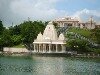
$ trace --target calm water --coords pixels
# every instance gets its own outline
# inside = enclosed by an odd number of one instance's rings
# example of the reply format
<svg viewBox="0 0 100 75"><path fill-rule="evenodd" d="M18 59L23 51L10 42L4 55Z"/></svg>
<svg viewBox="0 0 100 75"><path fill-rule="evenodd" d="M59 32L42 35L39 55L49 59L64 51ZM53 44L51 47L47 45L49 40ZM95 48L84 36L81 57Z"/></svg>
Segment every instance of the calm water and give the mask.
<svg viewBox="0 0 100 75"><path fill-rule="evenodd" d="M67 58L63 57L0 57L0 75L100 75L100 59L90 58L73 58L65 57Z"/></svg>

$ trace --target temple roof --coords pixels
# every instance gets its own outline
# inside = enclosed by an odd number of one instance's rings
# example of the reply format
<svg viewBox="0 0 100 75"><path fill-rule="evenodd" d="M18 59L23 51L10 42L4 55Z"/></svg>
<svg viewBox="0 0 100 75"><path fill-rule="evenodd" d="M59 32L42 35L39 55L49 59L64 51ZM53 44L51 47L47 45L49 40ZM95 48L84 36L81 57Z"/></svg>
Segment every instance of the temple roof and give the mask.
<svg viewBox="0 0 100 75"><path fill-rule="evenodd" d="M52 43L59 44L65 44L65 38L63 34L60 34L58 39L57 34L57 32L55 28L55 27L52 22L49 22L44 31L43 36L40 32L38 35L36 41L35 39L33 43L50 43L54 44Z"/></svg>
<svg viewBox="0 0 100 75"><path fill-rule="evenodd" d="M44 31L43 35L43 39L46 39L55 40L59 37L57 37L57 33L55 27L52 22L49 22Z"/></svg>

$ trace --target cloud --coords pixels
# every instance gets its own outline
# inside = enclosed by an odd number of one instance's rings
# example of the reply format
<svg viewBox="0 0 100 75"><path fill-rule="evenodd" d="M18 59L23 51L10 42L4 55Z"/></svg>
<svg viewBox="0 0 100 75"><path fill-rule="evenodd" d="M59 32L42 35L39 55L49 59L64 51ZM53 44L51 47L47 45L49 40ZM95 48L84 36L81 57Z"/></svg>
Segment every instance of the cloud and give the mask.
<svg viewBox="0 0 100 75"><path fill-rule="evenodd" d="M4 25L8 27L9 25L10 27L12 23L12 21L14 25L19 24L25 20L29 19L28 18L29 16L31 20L52 20L59 17L63 17L71 13L68 13L72 11L67 12L69 11L65 10L62 10L58 8L57 10L57 3L60 3L60 1L65 1L63 0L0 0L0 19L3 20ZM97 20L100 20L100 13L99 13L100 11L94 10L90 10L86 8L87 9L83 9L79 11L74 12L74 14L70 15L74 17L84 18L84 16L91 16L91 15L97 18Z"/></svg>
<svg viewBox="0 0 100 75"><path fill-rule="evenodd" d="M96 16L100 17L100 12L99 14L100 11L92 10L86 9L82 9L84 10L78 11L73 15L80 16L84 14L86 14Z"/></svg>
<svg viewBox="0 0 100 75"><path fill-rule="evenodd" d="M42 1L38 0L33 0L35 1L31 0L30 1L32 2L29 2L29 0L16 0L12 2L10 7L11 7L12 12L20 16L29 17L31 17L35 19L40 19L47 20L59 15L65 14L65 11L61 10L54 9L56 8L54 6L58 0L47 0L49 1L45 0ZM16 11L17 10L19 11Z"/></svg>
<svg viewBox="0 0 100 75"><path fill-rule="evenodd" d="M78 11L77 11L71 16L76 17L78 17L80 19L81 18L82 19L83 18L86 22L87 18L88 18L92 16L93 16L93 17L96 21L100 21L100 12L99 14L100 11L94 10L90 10L85 8L85 9Z"/></svg>
<svg viewBox="0 0 100 75"><path fill-rule="evenodd" d="M0 0L0 6L2 6L0 9L2 9L2 14L0 11L0 18L4 20L6 23L7 24L11 24L13 22L14 24L18 24L22 22L23 22L23 21L28 19L29 16L31 20L51 20L59 16L62 16L66 14L66 11L62 10L57 10L55 7L57 2L61 1L59 0L41 0L43 1L39 0L10 0L12 1L8 0Z"/></svg>

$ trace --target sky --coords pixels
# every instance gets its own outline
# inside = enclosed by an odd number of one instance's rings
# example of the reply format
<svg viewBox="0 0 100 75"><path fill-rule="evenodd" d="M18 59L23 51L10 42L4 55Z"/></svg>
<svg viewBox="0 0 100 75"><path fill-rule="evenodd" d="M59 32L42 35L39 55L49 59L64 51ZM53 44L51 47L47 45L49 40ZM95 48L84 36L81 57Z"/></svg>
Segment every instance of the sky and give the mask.
<svg viewBox="0 0 100 75"><path fill-rule="evenodd" d="M2 20L4 25L4 26L8 27L13 25L17 25L27 20L28 20L28 16L32 21L37 20L48 21L53 20L60 17L68 17L66 16L76 17L82 20L83 21L87 21L91 15L98 24L100 20L100 0L0 0L0 20Z"/></svg>

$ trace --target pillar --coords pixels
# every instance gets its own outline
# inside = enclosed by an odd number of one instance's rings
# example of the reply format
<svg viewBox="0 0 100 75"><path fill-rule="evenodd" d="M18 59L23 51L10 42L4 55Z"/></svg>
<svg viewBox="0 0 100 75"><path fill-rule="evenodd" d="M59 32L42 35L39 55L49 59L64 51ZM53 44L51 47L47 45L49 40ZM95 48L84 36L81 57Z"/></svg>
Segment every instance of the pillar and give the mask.
<svg viewBox="0 0 100 75"><path fill-rule="evenodd" d="M72 23L72 27L75 27L74 23Z"/></svg>
<svg viewBox="0 0 100 75"><path fill-rule="evenodd" d="M43 52L45 52L45 44L43 44Z"/></svg>
<svg viewBox="0 0 100 75"><path fill-rule="evenodd" d="M41 44L41 52L43 52L43 44Z"/></svg>
<svg viewBox="0 0 100 75"><path fill-rule="evenodd" d="M36 47L34 43L34 52L36 52Z"/></svg>
<svg viewBox="0 0 100 75"><path fill-rule="evenodd" d="M62 52L65 52L65 48L63 44L61 45L62 49Z"/></svg>
<svg viewBox="0 0 100 75"><path fill-rule="evenodd" d="M51 44L49 44L49 52L51 52Z"/></svg>
<svg viewBox="0 0 100 75"><path fill-rule="evenodd" d="M44 51L44 43L43 45L43 53Z"/></svg>

